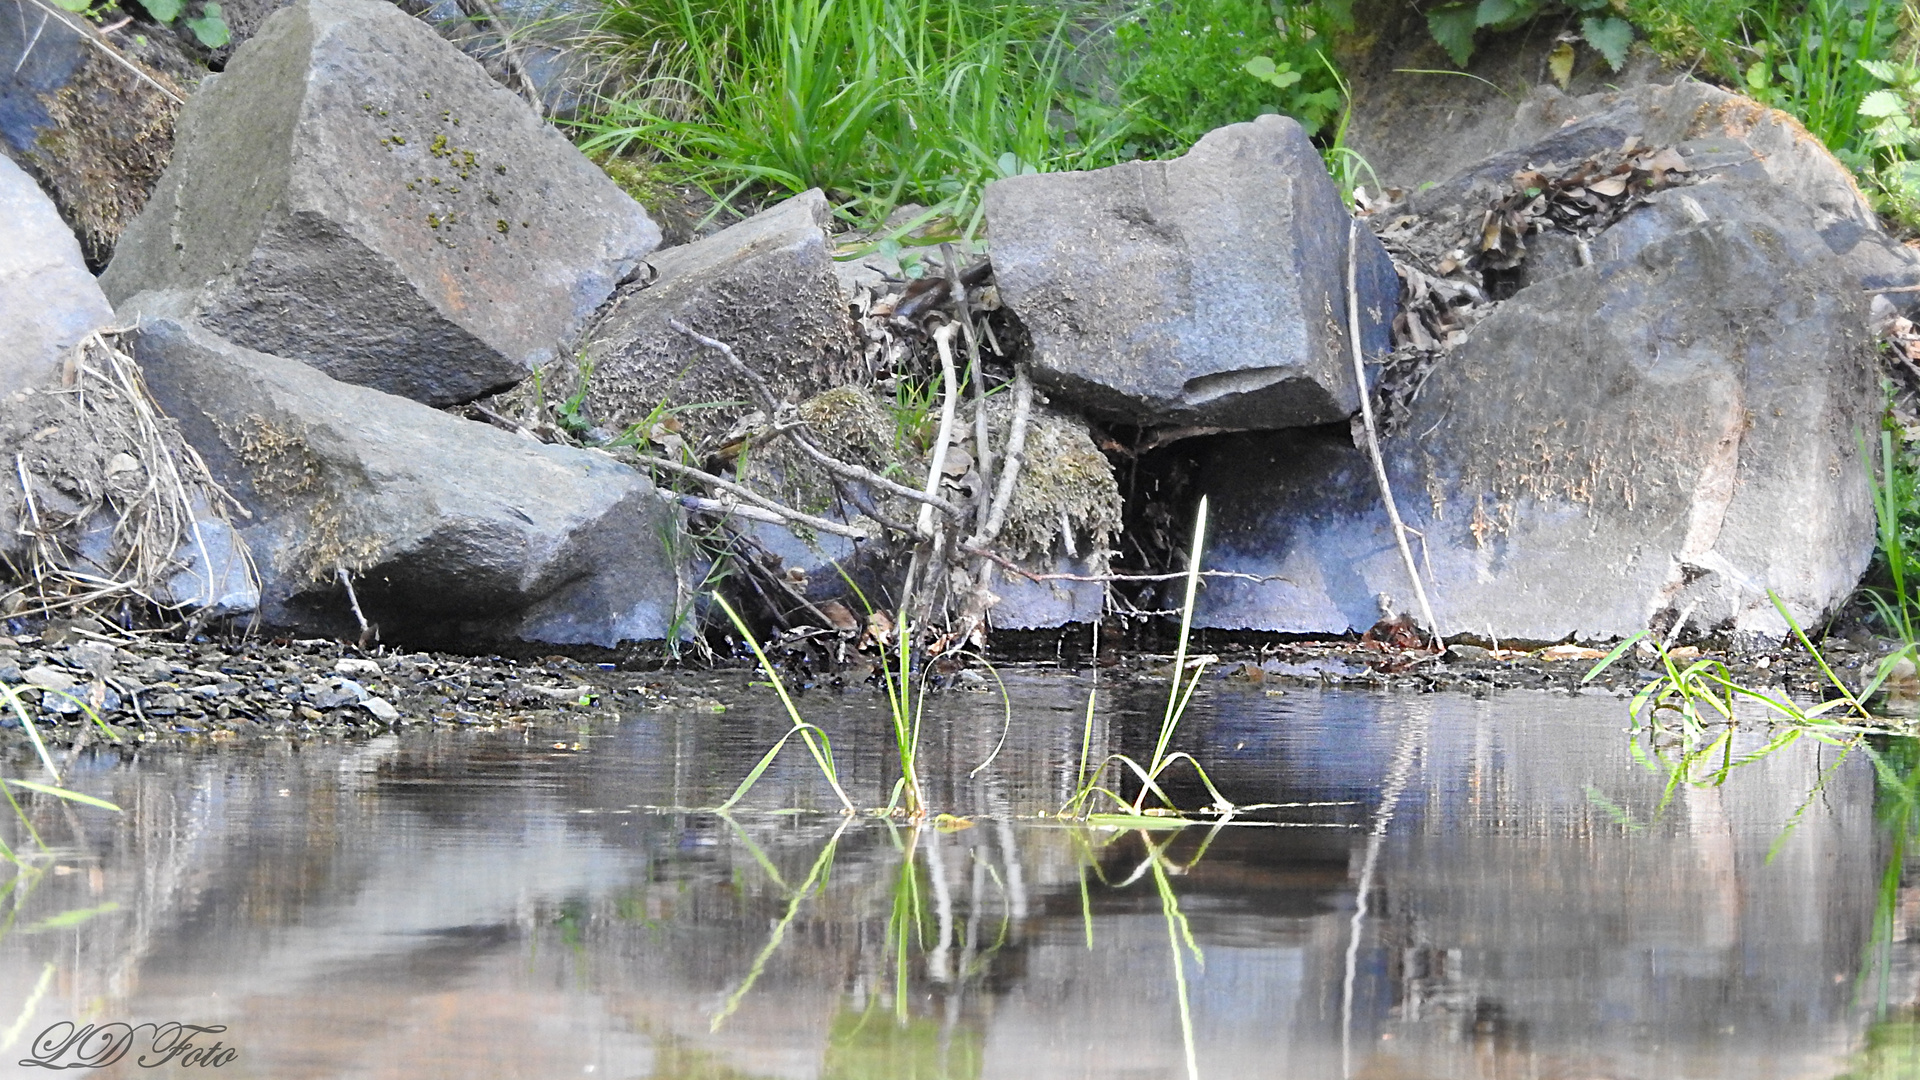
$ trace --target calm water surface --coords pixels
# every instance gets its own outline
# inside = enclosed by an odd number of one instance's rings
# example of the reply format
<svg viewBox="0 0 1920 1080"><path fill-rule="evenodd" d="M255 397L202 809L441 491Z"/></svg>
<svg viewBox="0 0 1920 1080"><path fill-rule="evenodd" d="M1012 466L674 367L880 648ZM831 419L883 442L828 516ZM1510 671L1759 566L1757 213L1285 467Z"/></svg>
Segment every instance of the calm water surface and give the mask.
<svg viewBox="0 0 1920 1080"><path fill-rule="evenodd" d="M1617 698L1514 693L1486 699L1207 687L1182 737L1235 801L1303 804L1261 814L1262 825L1154 834L1069 828L1046 818L1073 788L1089 679L1031 673L1012 680L1013 726L997 759L973 776L1003 728L998 694L955 695L940 703L927 754L935 803L974 823L951 832L842 820L832 800L802 752L785 756L732 817L677 809L718 804L787 723L754 693L729 711L619 709L581 728L504 732L423 731L353 744L97 754L76 764L69 783L127 811L34 809L53 858L17 886L0 951L0 1074L52 1075L19 1063L48 1025L148 1021L220 1025L237 1056L219 1069L119 1065L84 1075L297 1078L1187 1078L1744 1078L1914 1075L1920 1064L1901 1046L1917 987L1907 928L1920 914L1886 821L1901 748L1800 742L1714 777L1703 764L1672 780L1659 744L1630 740ZM830 731L856 801L877 806L890 786L884 731L877 695L812 695L802 705ZM1161 701L1152 690L1104 693L1093 748L1145 755ZM1757 728L1734 740L1734 761L1767 741Z"/></svg>

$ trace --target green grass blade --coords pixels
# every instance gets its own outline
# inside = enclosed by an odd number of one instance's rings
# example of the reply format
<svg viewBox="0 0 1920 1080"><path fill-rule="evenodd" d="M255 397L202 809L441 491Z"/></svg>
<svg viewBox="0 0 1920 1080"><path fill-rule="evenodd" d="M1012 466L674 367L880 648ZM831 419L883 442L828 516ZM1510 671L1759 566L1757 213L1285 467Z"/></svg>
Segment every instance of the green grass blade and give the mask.
<svg viewBox="0 0 1920 1080"><path fill-rule="evenodd" d="M714 812L724 814L739 803L768 769L794 733L791 729L787 734L782 736L762 757L748 773L731 795L722 803L714 808Z"/></svg>
<svg viewBox="0 0 1920 1080"><path fill-rule="evenodd" d="M7 778L3 781L5 784L48 795L65 800L121 813L120 807L103 799L73 791L62 787L47 785L25 780Z"/></svg>
<svg viewBox="0 0 1920 1080"><path fill-rule="evenodd" d="M1590 682L1619 660L1632 647L1647 636L1647 631L1641 630L1622 640L1589 670L1581 680L1582 684Z"/></svg>

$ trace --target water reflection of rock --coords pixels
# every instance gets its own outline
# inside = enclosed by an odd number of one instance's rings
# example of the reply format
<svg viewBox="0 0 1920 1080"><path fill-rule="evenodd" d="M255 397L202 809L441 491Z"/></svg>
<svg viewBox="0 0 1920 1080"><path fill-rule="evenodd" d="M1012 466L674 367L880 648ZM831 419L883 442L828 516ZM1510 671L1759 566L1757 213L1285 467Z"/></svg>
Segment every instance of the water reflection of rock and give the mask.
<svg viewBox="0 0 1920 1080"><path fill-rule="evenodd" d="M924 940L915 944L907 1007L917 1023L879 1049L852 1032L892 1032L894 961L887 935L905 836L858 824L842 837L823 888L802 905L758 980L716 1034L709 1021L744 978L831 834L832 819L742 815L738 832L708 816L643 813L635 804L710 801L737 777L742 748L777 719L746 710L728 717L648 714L589 738L554 733L145 759L137 769L103 769L88 782L136 810L124 821L89 825L104 873L96 896L85 873L47 878L22 921L116 899L123 907L70 931L0 939L0 1017L13 1017L45 960L59 966L57 1001L43 1002L30 1031L64 1016L178 1018L229 1024L254 1076L327 1076L686 1075L708 1065L756 1076L846 1075L876 1054L948 1055L949 1076L1182 1075L1166 925L1151 880L1089 890L1095 948L1086 948L1073 833L998 822L919 841ZM1869 768L1849 759L1807 800L1836 751L1805 746L1743 767L1721 788L1684 788L1657 819L1663 779L1629 759L1618 702L1513 695L1495 700L1223 693L1207 704L1193 741L1227 789L1276 800L1377 794L1397 752L1411 767L1379 847L1351 981L1353 1076L1829 1075L1861 1029L1848 1006L1870 922L1879 867ZM1201 1076L1338 1076L1352 914L1377 798L1366 807L1297 812L1322 827L1223 831L1174 884L1207 963L1191 973ZM1006 748L1007 805L1050 804L1079 721L1063 708L1024 718ZM956 786L998 728L971 723L949 735L967 764L935 771ZM1128 877L1146 849L1121 837L1096 855L1109 881ZM799 764L770 773L770 801L806 794ZM1016 700L1065 705L1078 688L1020 686ZM881 764L842 747L848 769L877 791ZM1190 861L1204 837L1195 831L1173 841L1174 862ZM1766 855L1803 802L1799 825L1769 864ZM927 959L949 927L942 982ZM936 849L945 889L934 888L927 849Z"/></svg>

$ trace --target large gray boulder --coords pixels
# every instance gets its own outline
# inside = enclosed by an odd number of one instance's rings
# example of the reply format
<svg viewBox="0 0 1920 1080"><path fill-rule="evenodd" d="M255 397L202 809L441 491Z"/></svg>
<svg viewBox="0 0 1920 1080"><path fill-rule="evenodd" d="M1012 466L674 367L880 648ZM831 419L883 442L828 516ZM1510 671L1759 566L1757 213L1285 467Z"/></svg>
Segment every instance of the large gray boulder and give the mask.
<svg viewBox="0 0 1920 1080"><path fill-rule="evenodd" d="M1406 210L1433 221L1455 220L1476 226L1490 199L1509 192L1515 173L1572 162L1619 150L1631 138L1644 148L1673 147L1697 175L1706 175L1717 188L1696 187L1655 197L1673 208L1682 196L1723 204L1708 210L1752 220L1784 220L1817 232L1858 288L1883 289L1920 284L1920 256L1888 236L1850 171L1794 118L1755 101L1691 79L1569 98L1550 86L1538 87L1503 123L1507 143L1496 152L1408 195ZM1618 243L1631 217L1612 230ZM1542 267L1528 268L1532 281L1543 276Z"/></svg>
<svg viewBox="0 0 1920 1080"><path fill-rule="evenodd" d="M89 333L111 322L113 311L86 266L76 239L37 184L9 159L0 156L0 396L45 382L56 374L67 351Z"/></svg>
<svg viewBox="0 0 1920 1080"><path fill-rule="evenodd" d="M263 582L262 616L267 625L348 634L355 628L338 572L348 570L365 614L388 638L465 647L497 640L606 646L668 637L676 612L677 578L670 554L680 523L645 477L597 452L546 446L388 394L336 382L308 366L234 345L185 318L180 298L148 294L127 306L140 317L134 348L154 396L250 515L237 530L251 549Z"/></svg>
<svg viewBox="0 0 1920 1080"><path fill-rule="evenodd" d="M590 315L660 239L646 213L515 96L491 81L479 65L392 5L371 0L302 0L277 13L191 101L180 119L174 156L152 201L124 234L101 284L116 303L144 290L183 290L195 294L199 320L239 345L306 362L336 378L437 405L461 402L510 385L569 347Z"/></svg>
<svg viewBox="0 0 1920 1080"><path fill-rule="evenodd" d="M1805 626L1848 596L1868 564L1876 539L1863 444L1876 424L1877 370L1867 329L1867 295L1847 286L1847 266L1819 234L1790 218L1768 222L1709 216L1624 245L1617 258L1571 269L1523 290L1484 318L1458 352L1441 359L1398 436L1386 441L1390 473L1443 632L1535 641L1620 636L1651 626L1783 635L1787 628L1766 593L1772 589ZM1390 609L1414 613L1413 596L1364 457L1347 439L1313 432L1223 437L1202 450L1194 486L1212 497L1216 524L1208 567L1265 576L1267 580L1214 579L1202 594L1197 625L1317 634L1366 628Z"/></svg>
<svg viewBox="0 0 1920 1080"><path fill-rule="evenodd" d="M817 188L792 197L709 238L659 252L649 261L655 275L646 287L623 292L590 332L580 372L559 372L548 382L558 387L590 370L586 403L595 423L615 432L670 408L691 441L726 430L734 419L761 406L748 386L716 353L669 326L674 320L727 344L779 394L795 403L828 388L855 383L862 374L825 230L832 211Z"/></svg>
<svg viewBox="0 0 1920 1080"><path fill-rule="evenodd" d="M1346 279L1350 219L1315 149L1293 119L1268 116L1212 131L1179 160L1127 163L1091 172L1027 175L996 181L986 188L984 204L999 295L1033 335L1035 376L1062 400L1130 423L1268 429L1342 421L1359 407L1347 337ZM1400 286L1390 261L1373 235L1363 229L1358 261L1362 347L1368 356L1388 350Z"/></svg>

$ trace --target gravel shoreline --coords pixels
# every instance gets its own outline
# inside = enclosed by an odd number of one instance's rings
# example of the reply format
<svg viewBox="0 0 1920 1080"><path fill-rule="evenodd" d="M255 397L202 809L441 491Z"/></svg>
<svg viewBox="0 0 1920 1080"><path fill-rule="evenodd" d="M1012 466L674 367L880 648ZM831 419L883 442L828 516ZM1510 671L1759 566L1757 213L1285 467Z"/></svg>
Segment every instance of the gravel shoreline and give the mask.
<svg viewBox="0 0 1920 1080"><path fill-rule="evenodd" d="M0 636L0 676L48 743L65 746L113 738L138 744L258 737L303 739L366 735L414 725L498 726L586 719L610 707L724 709L725 681L700 664L642 670L560 656L521 659L358 648L335 640L268 638L182 642L156 636L126 635L85 619L51 624L42 635ZM1525 651L1456 645L1441 653L1349 641L1222 645L1211 652L1207 678L1263 685L1273 692L1312 687L1421 693L1547 690L1628 696L1660 673L1656 658L1629 654L1592 681L1585 680L1601 651L1564 646ZM1814 661L1797 647L1723 657L1737 680L1764 692L1806 699L1828 696L1831 689ZM1890 645L1834 639L1822 647L1837 672L1855 686ZM1165 676L1171 656L1120 652L1097 662L1105 678L1149 681ZM872 666L811 677L795 672L789 682L820 687L861 683ZM10 706L0 711L0 742L27 743L18 715ZM1038 667L1086 670L1086 663L1064 658ZM979 679L948 674L947 679L971 686ZM1698 650L1677 650L1678 658L1690 662Z"/></svg>

